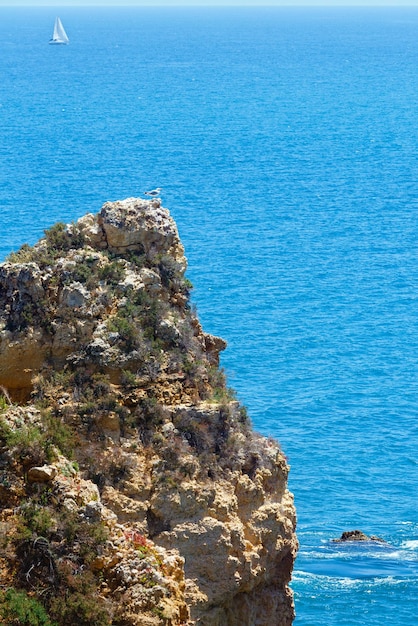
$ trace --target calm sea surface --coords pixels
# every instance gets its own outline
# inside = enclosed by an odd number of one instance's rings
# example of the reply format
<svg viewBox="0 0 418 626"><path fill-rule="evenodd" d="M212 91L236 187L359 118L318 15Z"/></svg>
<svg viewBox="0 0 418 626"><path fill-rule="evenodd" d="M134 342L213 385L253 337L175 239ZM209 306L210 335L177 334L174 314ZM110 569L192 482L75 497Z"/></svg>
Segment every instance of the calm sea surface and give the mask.
<svg viewBox="0 0 418 626"><path fill-rule="evenodd" d="M296 498L301 546L292 584L296 596L297 626L414 626L418 612L418 200L418 9L60 9L60 15L71 41L70 46L49 46L55 9L0 9L0 259L26 241L33 243L57 220L71 222L88 211L97 212L104 201L139 195L149 187L163 186L163 202L176 219L189 261L189 277L195 285L194 298L205 330L223 336L230 344L222 359L232 385L249 411L256 429L279 439L291 466L291 486ZM389 545L341 546L329 540L354 527L383 537Z"/></svg>

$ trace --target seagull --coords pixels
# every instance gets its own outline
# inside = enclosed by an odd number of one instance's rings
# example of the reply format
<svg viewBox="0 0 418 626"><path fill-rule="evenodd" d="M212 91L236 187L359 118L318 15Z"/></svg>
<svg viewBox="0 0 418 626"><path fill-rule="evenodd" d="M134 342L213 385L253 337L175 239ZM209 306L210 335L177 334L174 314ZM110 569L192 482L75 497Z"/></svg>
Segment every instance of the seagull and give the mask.
<svg viewBox="0 0 418 626"><path fill-rule="evenodd" d="M148 191L144 192L144 195L151 196L151 197L155 197L159 195L162 189L163 188L155 188L155 189Z"/></svg>

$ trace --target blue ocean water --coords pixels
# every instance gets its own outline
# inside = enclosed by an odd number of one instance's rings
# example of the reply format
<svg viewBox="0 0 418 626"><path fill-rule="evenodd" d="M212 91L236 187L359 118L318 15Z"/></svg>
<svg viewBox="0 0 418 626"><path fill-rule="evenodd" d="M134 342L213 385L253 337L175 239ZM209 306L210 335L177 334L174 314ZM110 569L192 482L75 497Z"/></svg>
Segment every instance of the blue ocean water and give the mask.
<svg viewBox="0 0 418 626"><path fill-rule="evenodd" d="M417 265L418 9L293 9L289 8L193 9L59 9L71 42L68 47L47 46L55 16L54 8L0 10L0 259L26 241L34 243L55 220L72 221L88 211L97 212L104 201L138 195L154 185L163 187L163 201L176 219L189 261L189 276L195 286L194 297L205 330L223 336L230 344L222 359L230 382L248 409L256 429L279 440L291 464L290 486L297 502L300 549L293 578L298 626L412 626L417 623L418 557L418 270ZM342 546L330 540L354 527L383 538L389 545Z"/></svg>

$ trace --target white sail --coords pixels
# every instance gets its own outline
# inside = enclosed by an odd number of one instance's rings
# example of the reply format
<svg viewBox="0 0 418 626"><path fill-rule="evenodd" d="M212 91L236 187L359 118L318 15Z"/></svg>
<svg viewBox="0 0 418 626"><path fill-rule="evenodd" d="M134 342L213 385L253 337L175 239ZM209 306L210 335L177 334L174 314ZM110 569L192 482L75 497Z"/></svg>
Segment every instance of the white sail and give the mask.
<svg viewBox="0 0 418 626"><path fill-rule="evenodd" d="M61 21L58 16L55 21L52 39L50 40L49 44L69 44L69 39L66 33Z"/></svg>

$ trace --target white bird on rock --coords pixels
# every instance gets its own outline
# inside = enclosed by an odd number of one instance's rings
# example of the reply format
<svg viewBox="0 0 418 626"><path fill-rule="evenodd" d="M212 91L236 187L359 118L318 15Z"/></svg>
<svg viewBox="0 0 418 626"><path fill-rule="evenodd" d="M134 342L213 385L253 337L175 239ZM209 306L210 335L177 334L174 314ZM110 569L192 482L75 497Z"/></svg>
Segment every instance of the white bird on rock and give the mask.
<svg viewBox="0 0 418 626"><path fill-rule="evenodd" d="M144 195L151 196L149 197L154 197L159 196L161 191L162 191L162 188L155 188L155 189L148 191L144 192Z"/></svg>

